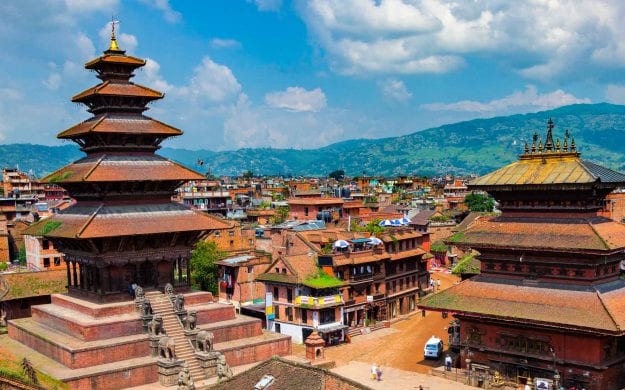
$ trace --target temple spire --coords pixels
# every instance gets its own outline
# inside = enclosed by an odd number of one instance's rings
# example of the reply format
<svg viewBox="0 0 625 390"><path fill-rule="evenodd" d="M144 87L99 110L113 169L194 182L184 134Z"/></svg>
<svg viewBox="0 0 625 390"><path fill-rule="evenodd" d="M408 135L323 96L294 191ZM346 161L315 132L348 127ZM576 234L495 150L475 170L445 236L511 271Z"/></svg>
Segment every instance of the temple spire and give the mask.
<svg viewBox="0 0 625 390"><path fill-rule="evenodd" d="M120 23L119 22L119 21L114 20L113 16L110 23L111 25L111 34L109 47L106 53L124 53L124 51L120 49L117 43L116 37L115 34L115 25Z"/></svg>
<svg viewBox="0 0 625 390"><path fill-rule="evenodd" d="M548 129L546 138L545 145L544 144L545 151L552 151L554 146L553 139L552 131L554 127L554 123L551 118L549 118L547 126Z"/></svg>

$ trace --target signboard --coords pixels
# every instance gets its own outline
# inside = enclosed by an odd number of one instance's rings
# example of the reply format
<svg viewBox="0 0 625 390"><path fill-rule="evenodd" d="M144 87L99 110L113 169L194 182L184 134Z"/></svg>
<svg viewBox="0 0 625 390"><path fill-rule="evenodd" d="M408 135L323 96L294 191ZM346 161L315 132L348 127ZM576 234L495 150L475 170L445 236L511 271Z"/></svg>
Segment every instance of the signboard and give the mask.
<svg viewBox="0 0 625 390"><path fill-rule="evenodd" d="M373 302L374 300L373 296L371 295L367 295L366 297L366 301L369 302Z"/></svg>
<svg viewBox="0 0 625 390"><path fill-rule="evenodd" d="M266 292L266 296L265 301L266 305L265 310L266 315L268 320L273 320L275 317L273 310L272 293L270 292Z"/></svg>
<svg viewBox="0 0 625 390"><path fill-rule="evenodd" d="M552 380L544 378L535 378L535 387L533 387L537 390L548 390L552 389Z"/></svg>

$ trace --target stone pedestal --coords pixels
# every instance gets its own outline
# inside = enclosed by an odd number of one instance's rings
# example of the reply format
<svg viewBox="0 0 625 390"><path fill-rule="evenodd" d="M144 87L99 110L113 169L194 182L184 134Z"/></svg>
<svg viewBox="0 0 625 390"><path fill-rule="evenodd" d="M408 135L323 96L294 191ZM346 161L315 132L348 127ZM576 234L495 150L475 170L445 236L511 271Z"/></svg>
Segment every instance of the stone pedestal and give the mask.
<svg viewBox="0 0 625 390"><path fill-rule="evenodd" d="M188 338L191 342L194 349L195 350L197 350L197 344L196 340L199 329L196 329L192 330L184 330L184 334L186 338Z"/></svg>
<svg viewBox="0 0 625 390"><path fill-rule="evenodd" d="M217 375L217 366L220 353L216 352L196 352L195 355L199 362L200 366L203 370L206 378L213 377Z"/></svg>
<svg viewBox="0 0 625 390"><path fill-rule="evenodd" d="M149 335L149 337L150 353L152 357L158 357L158 353L159 345L158 345L160 338L163 335Z"/></svg>
<svg viewBox="0 0 625 390"><path fill-rule="evenodd" d="M178 381L178 374L182 369L183 361L181 360L170 361L159 359L157 363L158 369L159 383L164 386L173 386L177 385Z"/></svg>
<svg viewBox="0 0 625 390"><path fill-rule="evenodd" d="M147 315L141 315L141 318L140 316L143 326L144 330L147 331L148 329L148 323L152 320L153 316L154 315L151 314Z"/></svg>

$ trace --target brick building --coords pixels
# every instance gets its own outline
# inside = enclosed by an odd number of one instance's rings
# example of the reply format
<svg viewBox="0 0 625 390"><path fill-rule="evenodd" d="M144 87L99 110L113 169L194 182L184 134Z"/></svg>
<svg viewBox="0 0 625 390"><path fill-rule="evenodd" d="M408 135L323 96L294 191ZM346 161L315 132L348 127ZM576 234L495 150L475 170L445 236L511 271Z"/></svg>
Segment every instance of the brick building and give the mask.
<svg viewBox="0 0 625 390"><path fill-rule="evenodd" d="M619 266L625 257L625 226L600 215L606 195L625 184L625 175L581 159L574 142L565 135L563 143L553 141L553 124L550 119L545 144L535 135L531 147L527 145L519 160L471 182L468 188L487 192L498 201L502 215L482 217L448 239L450 244L478 250L482 273L425 299L419 306L424 309L452 313L459 320L460 332L452 344L460 349L462 364L497 371L512 381L524 383L539 378L558 387L600 390L622 388L625 384L625 310L625 281L619 277Z"/></svg>
<svg viewBox="0 0 625 390"><path fill-rule="evenodd" d="M263 303L265 298L265 285L260 281L256 280L256 277L265 271L272 261L268 253L257 251L251 251L246 253L241 253L230 256L217 262L219 279L218 295L220 300L226 302L233 303L238 310L242 306Z"/></svg>
<svg viewBox="0 0 625 390"><path fill-rule="evenodd" d="M273 262L265 272L256 278L264 283L266 296L265 301L267 320L267 328L273 331L289 335L294 342L301 343L315 330L323 337L327 344L337 344L344 340L346 327L343 323L343 308L344 302L342 296L339 292L339 287L344 286L342 281L322 271L314 254L299 254L301 255L281 256Z"/></svg>
<svg viewBox="0 0 625 390"><path fill-rule="evenodd" d="M343 217L343 207L344 201L340 198L303 197L301 198L288 198L289 214L289 219L300 220L310 220L321 219L327 222L332 221L337 221Z"/></svg>
<svg viewBox="0 0 625 390"><path fill-rule="evenodd" d="M55 248L53 241L50 240L42 236L36 236L26 235L23 236L26 253L26 262L29 269L38 270L46 270L65 269L64 255Z"/></svg>

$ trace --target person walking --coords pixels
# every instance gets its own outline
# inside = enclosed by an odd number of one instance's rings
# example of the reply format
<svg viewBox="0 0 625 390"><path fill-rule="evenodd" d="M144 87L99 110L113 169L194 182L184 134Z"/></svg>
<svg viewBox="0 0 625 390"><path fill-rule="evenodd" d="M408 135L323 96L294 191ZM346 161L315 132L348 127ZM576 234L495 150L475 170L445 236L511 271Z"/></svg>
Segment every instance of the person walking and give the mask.
<svg viewBox="0 0 625 390"><path fill-rule="evenodd" d="M439 279L437 279L437 285L439 291L441 288L441 280Z"/></svg>
<svg viewBox="0 0 625 390"><path fill-rule="evenodd" d="M376 363L373 363L372 367L371 365L371 369L370 376L371 380L375 380L377 376L377 367Z"/></svg>
<svg viewBox="0 0 625 390"><path fill-rule="evenodd" d="M382 374L382 370L381 367L377 367L376 371L376 375L378 383L380 381L381 381Z"/></svg>
<svg viewBox="0 0 625 390"><path fill-rule="evenodd" d="M445 360L445 366L447 371L451 371L452 363L452 359L450 355L446 355Z"/></svg>

